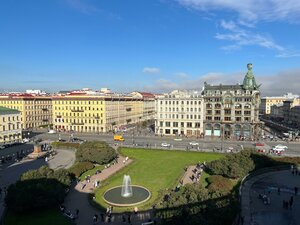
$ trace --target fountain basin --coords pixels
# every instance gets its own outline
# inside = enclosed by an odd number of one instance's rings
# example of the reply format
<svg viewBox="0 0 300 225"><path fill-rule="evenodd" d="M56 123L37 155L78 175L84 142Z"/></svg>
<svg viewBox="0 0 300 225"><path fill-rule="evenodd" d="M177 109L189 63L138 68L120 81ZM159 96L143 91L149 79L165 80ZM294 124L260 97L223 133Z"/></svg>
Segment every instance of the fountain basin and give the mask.
<svg viewBox="0 0 300 225"><path fill-rule="evenodd" d="M105 202L111 205L123 207L137 205L147 201L151 196L151 194L149 190L144 187L135 185L132 185L132 191L133 195L128 197L123 197L121 196L122 186L117 186L112 188L108 190L104 193L103 198Z"/></svg>

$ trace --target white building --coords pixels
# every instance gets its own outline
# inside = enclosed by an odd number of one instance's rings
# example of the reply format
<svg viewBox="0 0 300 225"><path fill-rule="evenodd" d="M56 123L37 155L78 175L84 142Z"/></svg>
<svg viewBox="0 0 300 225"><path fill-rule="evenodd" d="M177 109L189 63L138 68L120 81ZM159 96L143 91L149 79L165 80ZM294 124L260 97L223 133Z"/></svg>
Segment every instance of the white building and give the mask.
<svg viewBox="0 0 300 225"><path fill-rule="evenodd" d="M159 135L178 135L193 136L200 137L203 133L203 102L200 89L199 91L185 91L175 90L170 93L162 95L157 95L155 103L156 107L156 119L155 123L156 127L155 132Z"/></svg>

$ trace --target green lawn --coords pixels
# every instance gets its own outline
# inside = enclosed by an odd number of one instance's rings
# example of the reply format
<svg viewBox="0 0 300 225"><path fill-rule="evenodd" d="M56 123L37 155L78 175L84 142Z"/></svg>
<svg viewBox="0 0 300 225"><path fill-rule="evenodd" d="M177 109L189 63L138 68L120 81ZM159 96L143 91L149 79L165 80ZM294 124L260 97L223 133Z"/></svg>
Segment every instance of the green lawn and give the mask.
<svg viewBox="0 0 300 225"><path fill-rule="evenodd" d="M85 176L92 175L90 176L94 175L97 170L103 170L104 166L105 165L100 165L96 166L92 169L85 172L78 178L82 181L87 177Z"/></svg>
<svg viewBox="0 0 300 225"><path fill-rule="evenodd" d="M4 225L74 225L70 219L66 217L57 209L53 209L51 210L41 211L37 210L36 212L28 214L22 215L17 215L11 212L8 212L5 216L4 221Z"/></svg>
<svg viewBox="0 0 300 225"><path fill-rule="evenodd" d="M108 179L102 183L103 186L98 189L95 194L97 203L106 208L106 205L102 198L105 191L109 188L115 186L122 185L122 182L124 174L128 174L131 176L132 184L141 185L149 189L152 195L150 200L139 207L141 209L145 209L151 207L161 196L163 191L173 188L184 174L184 167L195 164L198 162L210 161L222 157L222 154L212 153L186 152L182 151L154 150L135 149L125 148L121 150L121 154L135 160L134 162L115 175ZM129 210L127 209L114 207L115 211Z"/></svg>

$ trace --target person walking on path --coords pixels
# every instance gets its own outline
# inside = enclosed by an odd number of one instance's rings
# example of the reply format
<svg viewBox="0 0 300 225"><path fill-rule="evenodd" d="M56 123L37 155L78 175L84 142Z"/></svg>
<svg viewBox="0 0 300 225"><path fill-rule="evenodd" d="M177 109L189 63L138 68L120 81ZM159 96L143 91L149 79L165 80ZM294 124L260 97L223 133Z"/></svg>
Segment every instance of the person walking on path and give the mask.
<svg viewBox="0 0 300 225"><path fill-rule="evenodd" d="M292 195L289 202L290 206L290 208L291 210L294 202L294 197Z"/></svg>

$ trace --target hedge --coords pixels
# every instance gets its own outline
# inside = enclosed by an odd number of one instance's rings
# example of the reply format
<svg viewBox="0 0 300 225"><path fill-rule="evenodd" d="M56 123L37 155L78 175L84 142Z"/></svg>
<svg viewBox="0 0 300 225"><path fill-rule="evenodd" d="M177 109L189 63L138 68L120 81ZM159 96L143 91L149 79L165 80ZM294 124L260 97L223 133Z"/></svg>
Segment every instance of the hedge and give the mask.
<svg viewBox="0 0 300 225"><path fill-rule="evenodd" d="M90 162L78 162L72 166L69 170L69 172L75 176L76 178L80 177L83 173L94 168L94 164Z"/></svg>
<svg viewBox="0 0 300 225"><path fill-rule="evenodd" d="M80 143L76 143L64 142L54 142L50 144L53 146L51 147L58 149L62 148L63 149L78 149L80 145Z"/></svg>

